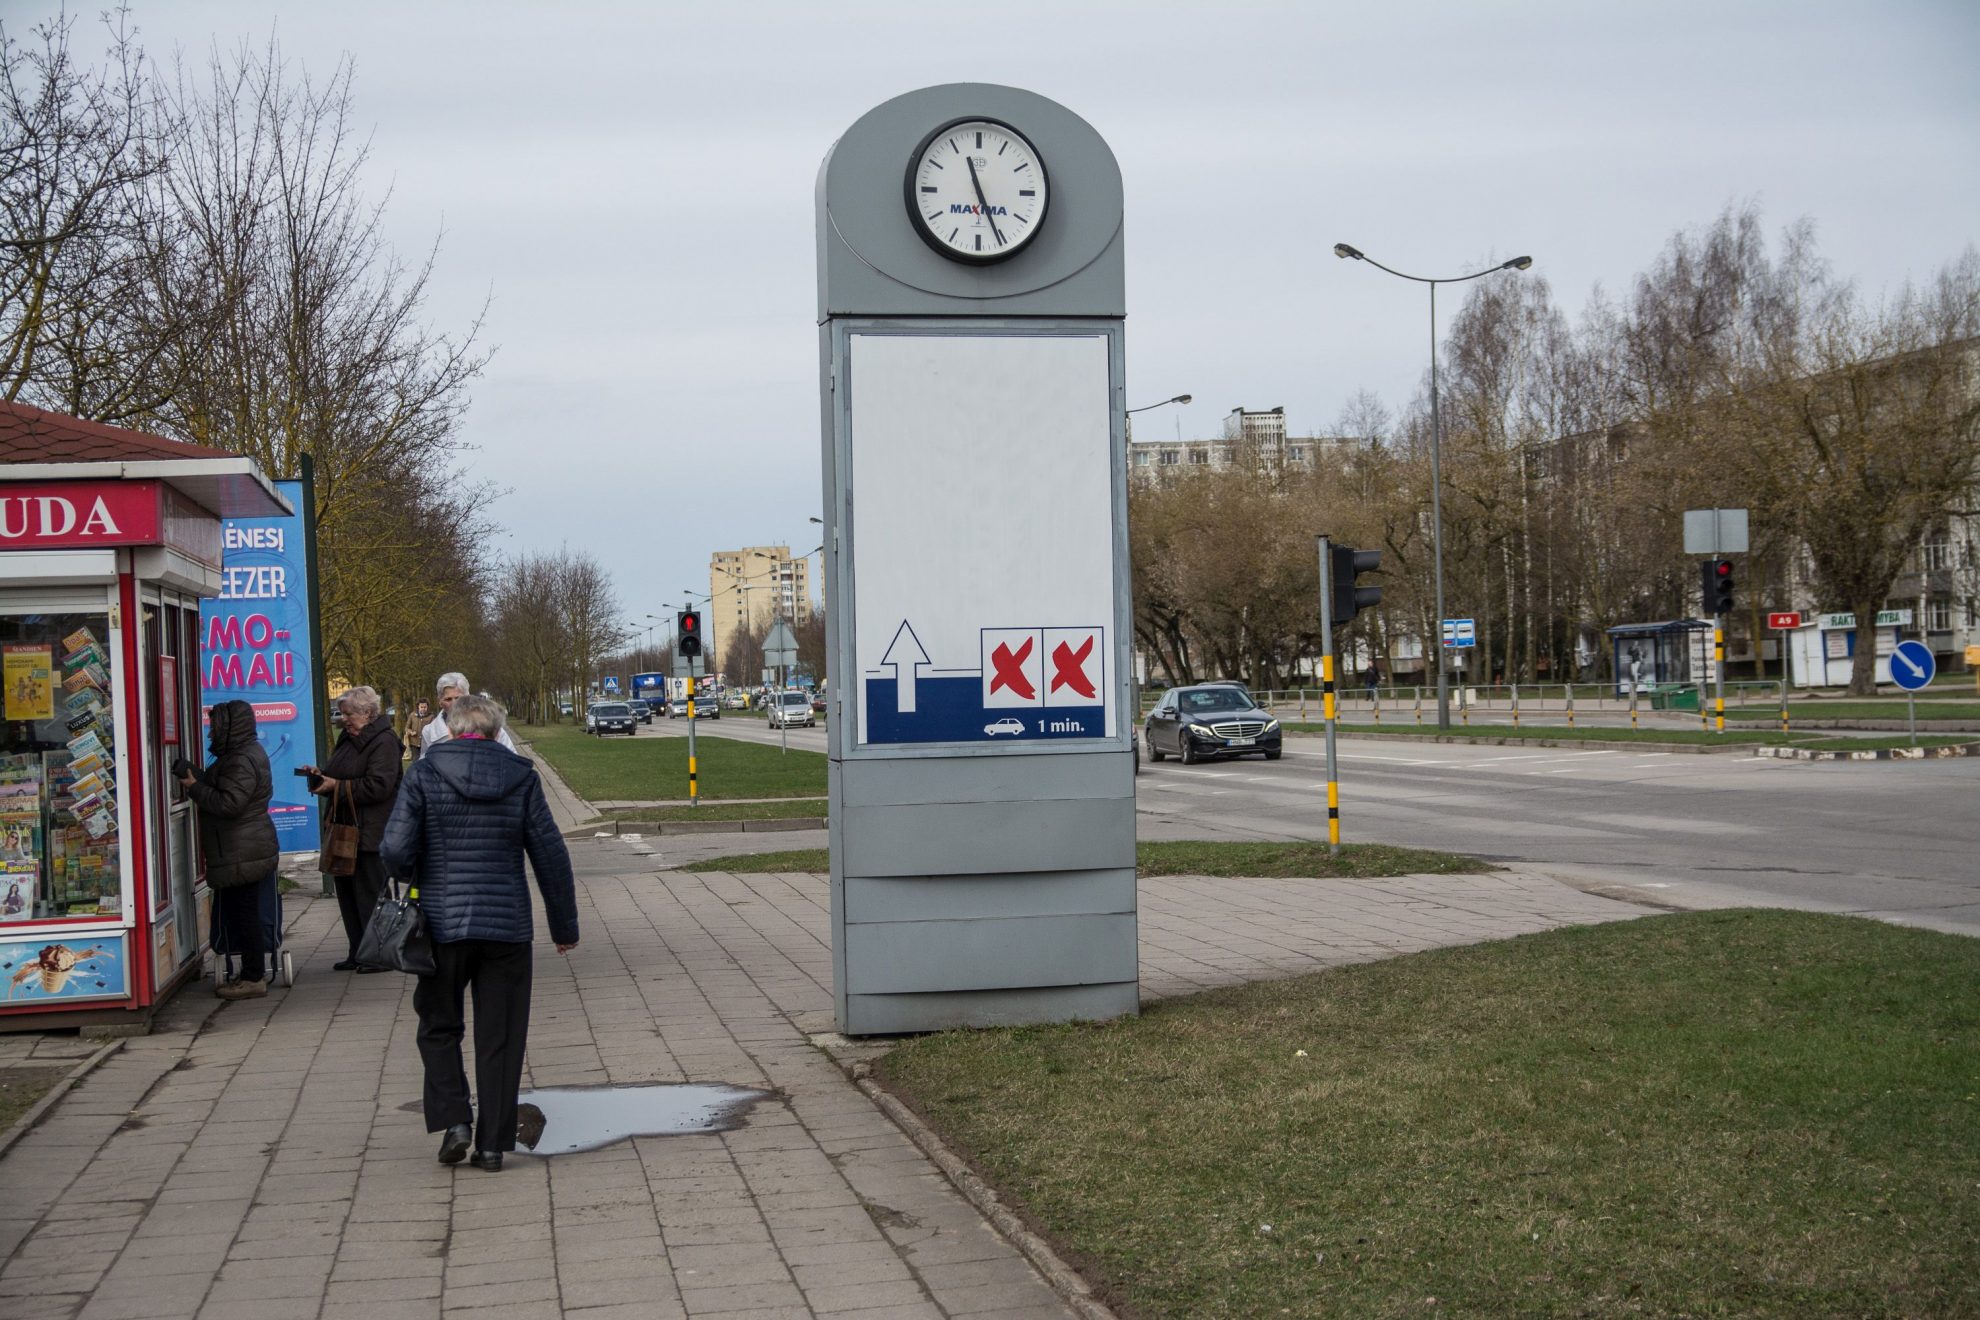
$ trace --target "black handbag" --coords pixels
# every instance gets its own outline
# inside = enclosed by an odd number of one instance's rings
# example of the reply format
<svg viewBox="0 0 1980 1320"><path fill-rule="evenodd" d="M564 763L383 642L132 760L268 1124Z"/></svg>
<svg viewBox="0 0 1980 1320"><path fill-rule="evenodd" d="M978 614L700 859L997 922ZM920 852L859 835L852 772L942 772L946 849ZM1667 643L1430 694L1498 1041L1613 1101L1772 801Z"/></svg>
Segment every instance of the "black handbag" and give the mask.
<svg viewBox="0 0 1980 1320"><path fill-rule="evenodd" d="M355 960L360 966L399 971L414 975L433 975L436 970L432 944L425 920L417 901L418 889L410 886L403 897L399 895L397 882L393 882L391 890L378 903L361 939Z"/></svg>

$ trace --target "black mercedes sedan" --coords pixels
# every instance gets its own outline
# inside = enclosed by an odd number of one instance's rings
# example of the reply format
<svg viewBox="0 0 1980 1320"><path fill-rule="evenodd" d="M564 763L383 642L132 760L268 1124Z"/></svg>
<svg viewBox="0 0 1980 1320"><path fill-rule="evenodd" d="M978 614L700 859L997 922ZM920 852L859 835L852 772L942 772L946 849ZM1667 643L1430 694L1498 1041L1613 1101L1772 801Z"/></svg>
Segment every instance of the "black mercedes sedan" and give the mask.
<svg viewBox="0 0 1980 1320"><path fill-rule="evenodd" d="M1268 760L1281 759L1282 736L1278 720L1254 702L1245 688L1231 684L1211 684L1165 690L1146 720L1144 738L1150 758L1160 763L1173 753L1187 765L1208 758L1259 754Z"/></svg>

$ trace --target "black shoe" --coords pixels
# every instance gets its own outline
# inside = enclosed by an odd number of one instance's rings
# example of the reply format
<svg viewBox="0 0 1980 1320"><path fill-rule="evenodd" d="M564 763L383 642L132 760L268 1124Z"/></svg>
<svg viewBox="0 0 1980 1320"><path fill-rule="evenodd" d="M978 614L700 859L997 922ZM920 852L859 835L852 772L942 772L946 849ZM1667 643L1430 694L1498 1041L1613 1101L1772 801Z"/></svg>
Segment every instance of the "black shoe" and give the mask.
<svg viewBox="0 0 1980 1320"><path fill-rule="evenodd" d="M476 1150L468 1158L468 1163L473 1167L489 1173L499 1173L503 1165L503 1153L498 1151L488 1151Z"/></svg>
<svg viewBox="0 0 1980 1320"><path fill-rule="evenodd" d="M438 1162L444 1165L459 1164L468 1153L472 1140L472 1129L470 1124L455 1124L446 1129L438 1154Z"/></svg>
<svg viewBox="0 0 1980 1320"><path fill-rule="evenodd" d="M375 974L384 972L391 969L374 966L360 966L356 967L356 974Z"/></svg>
<svg viewBox="0 0 1980 1320"><path fill-rule="evenodd" d="M354 959L347 959L339 961L333 964L333 970L342 971L354 971L358 969L358 965Z"/></svg>

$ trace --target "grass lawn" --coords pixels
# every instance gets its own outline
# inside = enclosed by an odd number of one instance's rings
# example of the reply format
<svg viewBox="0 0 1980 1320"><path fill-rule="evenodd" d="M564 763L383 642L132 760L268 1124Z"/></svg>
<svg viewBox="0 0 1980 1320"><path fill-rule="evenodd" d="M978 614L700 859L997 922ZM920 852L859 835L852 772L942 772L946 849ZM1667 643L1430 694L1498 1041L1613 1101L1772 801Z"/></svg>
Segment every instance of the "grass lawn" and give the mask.
<svg viewBox="0 0 1980 1320"><path fill-rule="evenodd" d="M1819 746L1833 750L1865 750L1894 745L1909 745L1909 738L1877 734L1854 739L1828 731L1794 732L1784 736L1777 730L1730 729L1723 734L1693 729L1663 728L1631 730L1625 727L1542 725L1477 724L1468 728L1455 723L1446 736L1453 739L1573 742L1586 741L1707 745ZM1435 733L1434 726L1341 724L1337 728L1342 735L1390 736ZM1954 745L1975 740L1972 735L1919 735L1920 746ZM1282 723L1285 732L1324 734L1324 722Z"/></svg>
<svg viewBox="0 0 1980 1320"><path fill-rule="evenodd" d="M519 725L514 732L551 763L574 792L589 801L687 798L687 740L683 738L592 736L571 725ZM826 792L826 757L821 753L793 749L788 751L716 736L696 739L699 794L705 798L819 797Z"/></svg>
<svg viewBox="0 0 1980 1320"><path fill-rule="evenodd" d="M1448 853L1375 844L1344 844L1338 857L1330 856L1324 843L1234 843L1179 841L1137 843L1137 873L1143 876L1198 875L1225 877L1304 878L1360 878L1414 874L1463 874L1499 869L1476 859ZM824 872L830 869L827 849L798 849L714 858L687 864L680 869L691 871L764 872Z"/></svg>
<svg viewBox="0 0 1980 1320"><path fill-rule="evenodd" d="M603 819L633 822L653 822L683 820L758 820L797 817L824 817L827 812L827 798L802 798L763 802L732 802L712 801L700 806L674 806L643 808L614 808L602 812Z"/></svg>
<svg viewBox="0 0 1980 1320"><path fill-rule="evenodd" d="M9 1127L29 1110L73 1068L74 1064L61 1067L28 1067L0 1068L0 1132Z"/></svg>
<svg viewBox="0 0 1980 1320"><path fill-rule="evenodd" d="M948 1032L907 1041L878 1064L880 1077L916 1107L1096 1283L1138 1316L1976 1315L1980 1299L1980 941L1843 916L1738 910L1655 917L1426 953L1155 1004L1140 1017L1105 1024Z"/></svg>

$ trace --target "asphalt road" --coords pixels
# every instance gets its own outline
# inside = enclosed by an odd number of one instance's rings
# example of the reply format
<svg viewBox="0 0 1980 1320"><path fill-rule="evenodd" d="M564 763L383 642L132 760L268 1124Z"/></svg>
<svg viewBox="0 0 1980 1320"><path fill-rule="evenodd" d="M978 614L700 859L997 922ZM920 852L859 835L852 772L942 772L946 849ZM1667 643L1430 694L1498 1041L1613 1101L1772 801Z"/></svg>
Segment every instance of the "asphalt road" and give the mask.
<svg viewBox="0 0 1980 1320"><path fill-rule="evenodd" d="M1774 904L1862 914L1980 936L1980 758L1851 763L1772 760L1746 755L1455 745L1345 738L1340 741L1342 838L1436 848L1536 866L1598 892L1679 907ZM1324 745L1318 737L1290 737L1284 761L1144 765L1138 795L1142 838L1325 838Z"/></svg>
<svg viewBox="0 0 1980 1320"><path fill-rule="evenodd" d="M1343 838L1444 849L1542 868L1583 888L1676 907L1776 904L1866 915L1980 936L1980 758L1851 763L1773 760L1744 754L1457 745L1346 737L1340 741ZM1323 742L1319 737L1288 736L1284 760L1144 765L1137 782L1141 838L1313 839L1326 837ZM704 724L701 733L775 744L779 736L752 716ZM790 747L824 751L824 729L791 729ZM679 720L657 722L641 734L685 732Z"/></svg>

